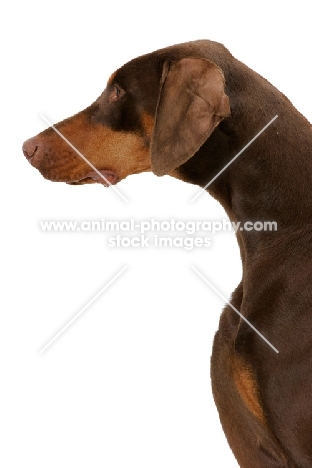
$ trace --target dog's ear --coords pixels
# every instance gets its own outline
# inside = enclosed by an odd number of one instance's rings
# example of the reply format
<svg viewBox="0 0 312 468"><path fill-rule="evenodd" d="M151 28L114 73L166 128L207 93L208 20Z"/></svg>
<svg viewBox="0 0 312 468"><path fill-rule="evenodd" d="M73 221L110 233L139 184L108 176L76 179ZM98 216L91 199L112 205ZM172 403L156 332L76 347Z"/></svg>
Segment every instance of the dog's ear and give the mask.
<svg viewBox="0 0 312 468"><path fill-rule="evenodd" d="M222 119L230 115L229 99L224 90L224 77L220 68L208 60L200 58L185 58L172 64L164 63L153 134L151 142L151 160L152 170L156 175L161 176L169 173L192 157L213 131Z"/></svg>

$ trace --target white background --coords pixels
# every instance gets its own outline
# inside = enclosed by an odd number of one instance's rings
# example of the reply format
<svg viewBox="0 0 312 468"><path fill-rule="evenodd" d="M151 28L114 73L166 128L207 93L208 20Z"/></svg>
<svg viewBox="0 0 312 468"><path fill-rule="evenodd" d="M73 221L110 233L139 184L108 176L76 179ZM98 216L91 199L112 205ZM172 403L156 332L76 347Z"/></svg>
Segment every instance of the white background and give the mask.
<svg viewBox="0 0 312 468"><path fill-rule="evenodd" d="M40 111L55 123L86 107L101 93L110 74L125 62L141 54L176 43L205 38L223 42L235 56L260 73L287 95L298 109L311 120L310 12L306 1L286 2L201 2L194 0L184 3L156 2L41 2L31 0L27 2L11 2L1 11L1 236L2 289L0 341L0 417L1 439L0 466L6 468L129 467L237 467L223 434L210 390L209 365L213 338L224 302L189 268L195 264L227 298L240 280L241 268L234 233L224 233L212 236L212 246L188 252L182 249L113 249L108 247L108 235L104 233L43 233L38 222L45 220L137 219L220 220L225 213L215 200L204 194L193 205L188 202L196 192L195 187L167 177L159 178L151 174L135 175L121 182L117 187L131 200L127 205L110 189L97 185L76 187L47 181L26 161L21 151L22 142L47 127L39 116ZM40 356L39 351L126 264L128 270L107 290Z"/></svg>

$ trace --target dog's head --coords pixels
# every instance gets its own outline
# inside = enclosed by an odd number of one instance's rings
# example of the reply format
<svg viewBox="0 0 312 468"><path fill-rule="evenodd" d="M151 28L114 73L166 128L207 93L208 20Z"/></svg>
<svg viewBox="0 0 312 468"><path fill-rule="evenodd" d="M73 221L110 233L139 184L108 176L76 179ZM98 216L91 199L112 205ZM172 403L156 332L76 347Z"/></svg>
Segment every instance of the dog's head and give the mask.
<svg viewBox="0 0 312 468"><path fill-rule="evenodd" d="M159 176L171 173L193 156L221 121L230 114L229 100L224 91L224 77L221 69L214 63L197 55L195 49L190 55L187 48L176 46L134 59L119 69L111 76L103 93L91 106L79 113L51 127L24 143L23 152L32 165L47 179L75 184L99 182L107 185L116 183L129 175L145 171L152 171Z"/></svg>

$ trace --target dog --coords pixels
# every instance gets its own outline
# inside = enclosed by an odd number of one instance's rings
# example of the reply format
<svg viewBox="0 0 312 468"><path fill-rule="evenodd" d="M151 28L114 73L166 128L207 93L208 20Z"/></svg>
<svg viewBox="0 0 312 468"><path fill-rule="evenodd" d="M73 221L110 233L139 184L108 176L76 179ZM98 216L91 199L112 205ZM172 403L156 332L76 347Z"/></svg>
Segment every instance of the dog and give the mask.
<svg viewBox="0 0 312 468"><path fill-rule="evenodd" d="M51 127L23 144L23 152L30 163L47 179L72 184L100 183L112 185L132 174L151 171L158 176L168 175L203 188L213 181L206 190L221 203L231 220L237 222L275 220L278 227L276 232L238 230L236 234L242 259L243 277L229 302L280 351L276 354L229 305L224 308L214 342L211 363L211 379L214 398L228 442L241 468L312 468L312 293L311 289L312 275L312 133L310 123L296 110L288 99L265 79L232 56L224 46L213 41L201 40L168 47L134 59L112 74L104 91L96 101L83 111L55 125L55 129L71 142L93 165L94 171ZM287 69L299 79L300 75L294 60L288 60ZM258 133L274 116L278 116L262 134Z"/></svg>

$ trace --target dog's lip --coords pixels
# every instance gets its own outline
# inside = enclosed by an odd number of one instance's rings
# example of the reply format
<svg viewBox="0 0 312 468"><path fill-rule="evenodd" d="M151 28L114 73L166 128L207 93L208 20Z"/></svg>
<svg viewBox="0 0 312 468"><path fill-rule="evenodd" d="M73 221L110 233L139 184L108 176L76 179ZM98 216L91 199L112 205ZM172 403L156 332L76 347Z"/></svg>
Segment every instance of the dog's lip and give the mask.
<svg viewBox="0 0 312 468"><path fill-rule="evenodd" d="M94 171L92 171L88 173L83 177L75 182L79 182L84 180L87 179L91 179L107 187L116 183L117 183L118 179L117 174L114 172L110 170L99 170L98 172Z"/></svg>

